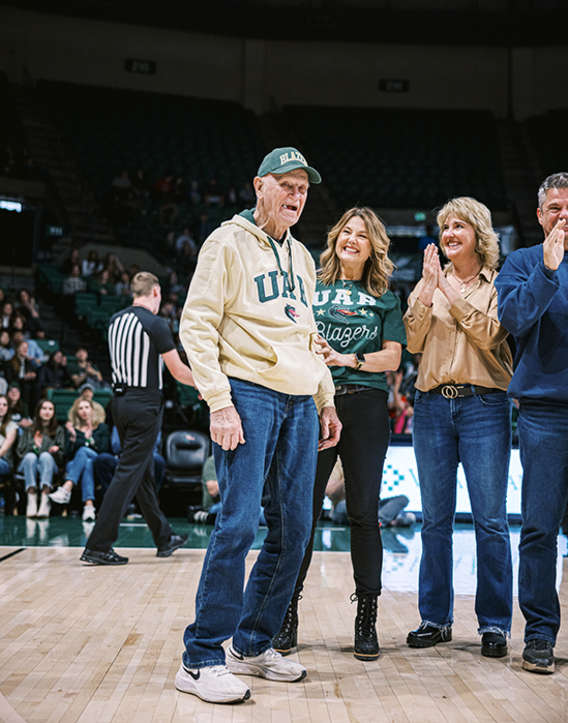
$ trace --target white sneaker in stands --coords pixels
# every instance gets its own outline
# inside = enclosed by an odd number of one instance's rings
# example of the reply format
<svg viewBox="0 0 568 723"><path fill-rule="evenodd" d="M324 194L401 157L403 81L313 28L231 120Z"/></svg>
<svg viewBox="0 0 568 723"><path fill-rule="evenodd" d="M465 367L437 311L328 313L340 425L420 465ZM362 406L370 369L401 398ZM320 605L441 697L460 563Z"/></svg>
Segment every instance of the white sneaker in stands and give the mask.
<svg viewBox="0 0 568 723"><path fill-rule="evenodd" d="M226 665L208 666L194 669L186 668L182 662L175 679L175 685L178 690L195 695L208 702L217 703L237 703L250 699L250 691L247 685L232 674Z"/></svg>
<svg viewBox="0 0 568 723"><path fill-rule="evenodd" d="M238 653L230 646L226 653L227 666L232 673L258 676L269 680L285 682L299 682L307 676L307 670L300 664L283 656L272 648L257 656L243 656Z"/></svg>
<svg viewBox="0 0 568 723"><path fill-rule="evenodd" d="M37 518L48 518L50 514L51 506L50 500L47 493L41 493L41 500L38 512L37 513Z"/></svg>
<svg viewBox="0 0 568 723"><path fill-rule="evenodd" d="M92 505L84 505L82 517L82 521L94 521L96 518L95 511L95 507Z"/></svg>
<svg viewBox="0 0 568 723"><path fill-rule="evenodd" d="M27 492L27 497L26 518L35 518L37 515L37 493Z"/></svg>
<svg viewBox="0 0 568 723"><path fill-rule="evenodd" d="M53 492L48 495L52 501L61 504L68 504L71 498L71 492L64 487L60 486Z"/></svg>

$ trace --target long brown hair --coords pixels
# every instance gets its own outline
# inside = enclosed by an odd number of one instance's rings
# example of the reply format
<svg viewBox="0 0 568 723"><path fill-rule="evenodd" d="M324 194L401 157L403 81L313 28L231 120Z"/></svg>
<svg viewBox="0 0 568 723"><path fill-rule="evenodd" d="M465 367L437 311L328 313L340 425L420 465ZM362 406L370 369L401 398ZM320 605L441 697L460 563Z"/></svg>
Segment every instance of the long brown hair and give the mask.
<svg viewBox="0 0 568 723"><path fill-rule="evenodd" d="M352 218L356 216L363 220L368 239L371 245L371 253L365 264L361 280L361 284L371 295L380 297L388 290L389 278L395 268L393 263L388 256L390 242L383 224L373 210L367 207L353 207L345 212L339 220L328 233L327 247L320 256L321 268L318 274L320 280L327 285L334 284L339 278L341 270L340 262L336 252L336 242L343 229Z"/></svg>
<svg viewBox="0 0 568 723"><path fill-rule="evenodd" d="M36 406L33 423L30 434L31 433L32 438L38 432L42 434L46 434L49 438L54 438L57 430L58 424L55 412L55 405L50 399L41 399ZM47 427L45 427L39 415L41 409L44 403L48 403L52 405L54 410L54 414L52 418L48 423Z"/></svg>
<svg viewBox="0 0 568 723"><path fill-rule="evenodd" d="M7 426L11 420L11 416L12 416L10 408L10 403L8 398L5 394L0 395L0 399L5 399L7 404L7 410L6 414L3 419L0 426L0 435L6 437L6 430Z"/></svg>

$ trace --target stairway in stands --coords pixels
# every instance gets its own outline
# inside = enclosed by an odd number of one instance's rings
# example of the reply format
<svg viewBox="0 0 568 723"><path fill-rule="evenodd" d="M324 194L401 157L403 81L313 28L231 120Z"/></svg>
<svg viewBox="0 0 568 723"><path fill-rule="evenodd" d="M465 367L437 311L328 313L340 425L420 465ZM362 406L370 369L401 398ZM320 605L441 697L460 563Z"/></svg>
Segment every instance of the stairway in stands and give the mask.
<svg viewBox="0 0 568 723"><path fill-rule="evenodd" d="M503 120L496 122L500 148L503 176L508 198L516 211L517 220L523 246L530 246L543 242L542 230L536 218L537 198L537 192L540 184L545 176L540 166L538 159L523 123Z"/></svg>
<svg viewBox="0 0 568 723"><path fill-rule="evenodd" d="M99 216L92 195L63 139L42 104L35 89L29 85L12 85L12 91L24 128L28 150L38 164L48 169L55 183L58 192L68 215L69 222L68 237L54 247L55 252L63 253L68 246L86 243L114 243L114 235L104 220Z"/></svg>

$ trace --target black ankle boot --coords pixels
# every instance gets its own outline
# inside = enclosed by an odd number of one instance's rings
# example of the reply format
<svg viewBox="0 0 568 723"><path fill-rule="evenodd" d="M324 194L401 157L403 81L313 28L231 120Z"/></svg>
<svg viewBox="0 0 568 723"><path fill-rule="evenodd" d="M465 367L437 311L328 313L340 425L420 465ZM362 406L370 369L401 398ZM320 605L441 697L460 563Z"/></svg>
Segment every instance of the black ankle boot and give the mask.
<svg viewBox="0 0 568 723"><path fill-rule="evenodd" d="M355 623L354 653L354 657L360 660L369 661L379 659L380 651L376 630L377 606L378 601L376 596L361 596L357 598L353 595L352 600L357 599L358 603L357 617Z"/></svg>
<svg viewBox="0 0 568 723"><path fill-rule="evenodd" d="M295 593L288 607L280 630L272 640L272 648L283 655L288 655L297 644L298 616L298 601L302 597L299 593Z"/></svg>

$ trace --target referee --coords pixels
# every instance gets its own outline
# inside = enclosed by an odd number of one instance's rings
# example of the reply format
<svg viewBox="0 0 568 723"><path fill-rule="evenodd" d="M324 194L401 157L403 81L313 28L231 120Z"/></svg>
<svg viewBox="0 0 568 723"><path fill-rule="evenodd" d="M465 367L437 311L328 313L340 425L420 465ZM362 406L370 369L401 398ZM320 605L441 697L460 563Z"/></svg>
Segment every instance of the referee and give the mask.
<svg viewBox="0 0 568 723"><path fill-rule="evenodd" d="M188 535L177 536L173 531L159 507L154 485L152 453L158 432L161 428L163 407L162 386L162 357L173 377L183 384L194 386L192 372L181 360L166 321L156 315L160 307L161 293L158 278L151 273L141 272L134 277L131 284L133 305L112 316L109 327L109 347L115 396L112 403L113 419L117 428L123 450L112 482L104 497L96 522L80 559L85 562L106 565L120 565L128 563L128 558L118 555L111 547L118 537L120 523L135 494L143 515L152 533L159 557L167 557L187 542Z"/></svg>

